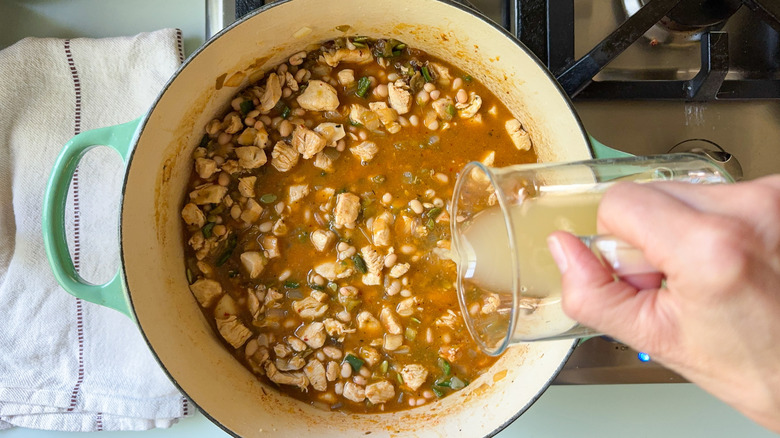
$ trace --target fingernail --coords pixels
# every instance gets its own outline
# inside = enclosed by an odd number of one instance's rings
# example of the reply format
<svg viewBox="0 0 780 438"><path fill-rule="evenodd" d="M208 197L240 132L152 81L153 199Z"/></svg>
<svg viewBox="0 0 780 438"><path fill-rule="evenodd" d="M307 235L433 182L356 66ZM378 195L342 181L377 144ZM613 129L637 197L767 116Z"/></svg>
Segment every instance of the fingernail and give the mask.
<svg viewBox="0 0 780 438"><path fill-rule="evenodd" d="M566 257L558 238L554 236L549 236L547 239L548 248L559 269L562 274L566 271L568 265Z"/></svg>

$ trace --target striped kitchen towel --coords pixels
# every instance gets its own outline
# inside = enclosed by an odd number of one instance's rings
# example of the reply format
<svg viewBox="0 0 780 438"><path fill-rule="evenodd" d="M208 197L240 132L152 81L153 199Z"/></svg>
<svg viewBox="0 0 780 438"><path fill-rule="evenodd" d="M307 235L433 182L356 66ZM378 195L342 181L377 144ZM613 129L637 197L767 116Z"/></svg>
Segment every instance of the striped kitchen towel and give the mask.
<svg viewBox="0 0 780 438"><path fill-rule="evenodd" d="M192 406L171 383L152 356L134 322L119 313L70 296L59 287L49 269L41 236L41 207L44 188L53 164L63 144L77 133L94 128L126 122L142 115L183 60L180 31L168 29L130 37L74 40L27 38L0 52L0 243L0 429L16 426L66 431L137 430L171 426L178 418L192 414ZM84 279L100 284L111 278L119 265L117 219L124 166L114 151L99 147L86 155L71 183L66 216L72 258Z"/></svg>

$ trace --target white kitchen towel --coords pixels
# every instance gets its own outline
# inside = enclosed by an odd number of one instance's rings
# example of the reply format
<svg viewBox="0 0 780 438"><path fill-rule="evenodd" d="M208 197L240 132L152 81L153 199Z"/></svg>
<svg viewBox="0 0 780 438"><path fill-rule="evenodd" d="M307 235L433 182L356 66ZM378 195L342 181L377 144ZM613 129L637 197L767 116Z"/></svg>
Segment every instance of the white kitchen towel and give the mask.
<svg viewBox="0 0 780 438"><path fill-rule="evenodd" d="M43 192L52 166L62 146L76 133L133 120L146 112L158 93L183 60L180 31L168 29L130 37L70 40L27 38L0 52L0 429L16 426L54 430L81 431L106 430L141 430L172 425L177 418L192 414L192 404L177 391L153 357L133 321L118 312L70 296L56 282L47 263L42 240L41 219ZM124 165L116 153L104 147L89 152L81 163L69 189L66 217L71 255L83 277L95 283L107 281L115 273L119 263L117 220Z"/></svg>

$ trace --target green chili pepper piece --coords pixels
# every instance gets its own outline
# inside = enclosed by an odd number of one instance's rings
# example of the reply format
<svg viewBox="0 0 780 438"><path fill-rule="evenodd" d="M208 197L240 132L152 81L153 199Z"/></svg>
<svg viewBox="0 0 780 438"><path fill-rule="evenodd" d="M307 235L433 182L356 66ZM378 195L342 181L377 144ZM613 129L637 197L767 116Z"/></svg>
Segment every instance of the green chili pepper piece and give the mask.
<svg viewBox="0 0 780 438"><path fill-rule="evenodd" d="M242 116L245 116L250 112L255 109L255 106L252 100L245 100L240 103L240 109Z"/></svg>
<svg viewBox="0 0 780 438"><path fill-rule="evenodd" d="M445 376L449 376L451 372L451 364L445 359L441 357L439 357L437 361L438 362L438 366L442 369L442 371Z"/></svg>
<svg viewBox="0 0 780 438"><path fill-rule="evenodd" d="M359 79L357 83L357 87L356 94L360 97L365 97L366 94L371 84L370 80L368 77L364 76Z"/></svg>
<svg viewBox="0 0 780 438"><path fill-rule="evenodd" d="M446 112L452 117L454 117L457 113L457 111L454 105L451 104L446 107Z"/></svg>
<svg viewBox="0 0 780 438"><path fill-rule="evenodd" d="M351 354L347 354L345 357L344 361L348 363L350 363L349 364L353 370L353 372L359 372L364 363L365 362L361 359Z"/></svg>
<svg viewBox="0 0 780 438"><path fill-rule="evenodd" d="M467 82L471 82L473 81L473 77L470 75L465 75L463 78L464 81Z"/></svg>
<svg viewBox="0 0 780 438"><path fill-rule="evenodd" d="M215 222L207 222L201 230L204 238L209 239L212 235L212 231L215 225L216 225Z"/></svg>
<svg viewBox="0 0 780 438"><path fill-rule="evenodd" d="M290 289L296 289L300 287L300 283L295 281L287 281L284 283L284 287Z"/></svg>
<svg viewBox="0 0 780 438"><path fill-rule="evenodd" d="M428 220L426 223L426 227L429 231L434 229L435 225L435 221L432 219L428 219Z"/></svg>
<svg viewBox="0 0 780 438"><path fill-rule="evenodd" d="M357 254L352 257L353 264L354 263L357 270L362 274L366 274L368 271L367 266L364 260L361 255Z"/></svg>
<svg viewBox="0 0 780 438"><path fill-rule="evenodd" d="M281 116L283 119L287 119L290 115L291 113L291 109L289 106L285 105L281 112Z"/></svg>
<svg viewBox="0 0 780 438"><path fill-rule="evenodd" d="M432 219L436 219L442 211L442 208L438 207L434 207L428 211L427 216Z"/></svg>
<svg viewBox="0 0 780 438"><path fill-rule="evenodd" d="M389 362L386 360L384 360L380 365L380 370L382 374L387 374L387 373L389 369Z"/></svg>
<svg viewBox="0 0 780 438"><path fill-rule="evenodd" d="M201 139L199 146L200 147L204 148L208 146L210 139L211 138L206 134L205 133Z"/></svg>
<svg viewBox="0 0 780 438"><path fill-rule="evenodd" d="M432 82L433 80L431 75L427 67L428 66L423 66L421 69L422 74L426 82Z"/></svg>
<svg viewBox="0 0 780 438"><path fill-rule="evenodd" d="M444 393L441 389L437 388L435 384L433 387L432 385L432 392L439 398L445 397L443 396L445 395Z"/></svg>
<svg viewBox="0 0 780 438"><path fill-rule="evenodd" d="M237 243L237 236L231 233L227 240L225 249L224 250L219 257L216 262L217 268L225 264L230 257L234 251L236 247Z"/></svg>
<svg viewBox="0 0 780 438"><path fill-rule="evenodd" d="M270 193L266 193L268 194L265 194L260 197L260 201L265 204L270 204L276 201L277 197L276 195Z"/></svg>
<svg viewBox="0 0 780 438"><path fill-rule="evenodd" d="M312 289L320 291L324 291L325 289L325 287L317 284L309 284L309 287Z"/></svg>

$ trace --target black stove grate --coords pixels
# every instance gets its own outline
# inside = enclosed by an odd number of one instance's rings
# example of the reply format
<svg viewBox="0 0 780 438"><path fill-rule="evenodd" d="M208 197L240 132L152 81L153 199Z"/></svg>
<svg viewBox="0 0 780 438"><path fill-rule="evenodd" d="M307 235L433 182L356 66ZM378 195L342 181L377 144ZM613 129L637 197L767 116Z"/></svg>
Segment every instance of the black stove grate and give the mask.
<svg viewBox="0 0 780 438"><path fill-rule="evenodd" d="M503 0L502 8L514 8L516 36L547 65L570 96L579 100L674 100L697 101L761 99L780 99L780 80L773 79L773 72L767 72L763 66L756 64L749 77L766 77L757 79L725 80L730 67L728 36L726 32L710 30L703 34L701 40L701 69L691 80L665 80L593 81L594 76L618 55L638 39L677 5L688 0L653 0L649 2L579 60L574 60L574 0ZM759 22L763 21L772 28L776 42L780 31L780 3L775 0L742 0L742 5L751 9Z"/></svg>

